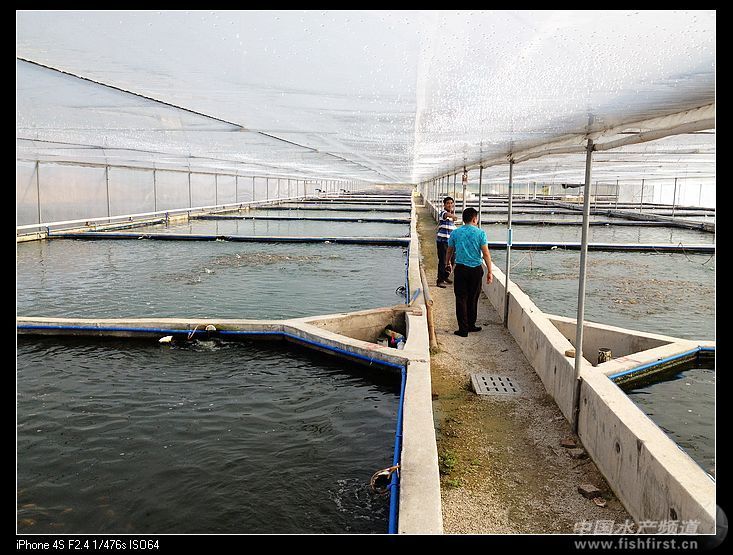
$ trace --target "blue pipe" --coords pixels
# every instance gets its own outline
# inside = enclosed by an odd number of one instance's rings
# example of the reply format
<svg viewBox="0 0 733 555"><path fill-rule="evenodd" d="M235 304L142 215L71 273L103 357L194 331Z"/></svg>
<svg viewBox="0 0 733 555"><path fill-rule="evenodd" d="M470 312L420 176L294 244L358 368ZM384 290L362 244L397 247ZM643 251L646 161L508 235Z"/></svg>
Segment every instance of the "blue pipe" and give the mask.
<svg viewBox="0 0 733 555"><path fill-rule="evenodd" d="M685 352L652 362L644 364L640 366L608 376L612 380L627 375L638 372L676 360L698 353L701 351L711 352L715 352L715 348L707 347L699 347Z"/></svg>
<svg viewBox="0 0 733 555"><path fill-rule="evenodd" d="M406 381L406 368L403 367L401 371L401 383L395 439L395 445L392 465L394 466L400 463L401 459L402 428L403 420L403 404ZM398 471L392 473L392 478L389 486L390 490L390 505L388 534L397 534L398 510L399 488Z"/></svg>
<svg viewBox="0 0 733 555"><path fill-rule="evenodd" d="M287 332L273 331L252 331L218 330L214 332L208 332L204 329L198 330L183 330L156 328L136 328L114 327L79 326L43 325L17 324L18 329L78 330L91 331L120 331L129 332L174 334L187 335L217 333L223 335L256 335L260 336L267 335L287 337L308 344L316 346L344 355L366 361L370 363L375 363L398 369L403 369L404 365L394 363L377 359L314 341Z"/></svg>
<svg viewBox="0 0 733 555"><path fill-rule="evenodd" d="M157 328L135 328L113 327L81 326L44 325L18 324L16 328L21 329L76 330L107 331L141 332L150 333L178 334L209 333L204 330L181 330Z"/></svg>
<svg viewBox="0 0 733 555"><path fill-rule="evenodd" d="M409 265L410 245L409 241L407 247L407 252L405 266L405 304L409 304L410 295L409 284Z"/></svg>

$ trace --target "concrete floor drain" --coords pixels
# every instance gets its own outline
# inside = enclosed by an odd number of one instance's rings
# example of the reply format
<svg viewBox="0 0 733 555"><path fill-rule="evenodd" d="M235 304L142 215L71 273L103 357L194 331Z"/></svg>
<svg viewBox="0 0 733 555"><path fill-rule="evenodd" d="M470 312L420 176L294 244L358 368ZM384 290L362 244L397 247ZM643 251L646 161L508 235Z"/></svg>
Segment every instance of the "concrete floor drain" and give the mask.
<svg viewBox="0 0 733 555"><path fill-rule="evenodd" d="M483 395L507 395L509 396L520 394L520 388L507 376L492 375L483 373L471 373L471 379L474 391L478 394Z"/></svg>

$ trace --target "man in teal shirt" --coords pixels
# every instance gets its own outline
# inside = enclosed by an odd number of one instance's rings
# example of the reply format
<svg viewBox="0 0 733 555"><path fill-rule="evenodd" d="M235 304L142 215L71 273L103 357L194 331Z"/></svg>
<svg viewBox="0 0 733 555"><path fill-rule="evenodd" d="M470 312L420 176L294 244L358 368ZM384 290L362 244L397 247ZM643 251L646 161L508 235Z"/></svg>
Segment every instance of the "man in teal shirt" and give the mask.
<svg viewBox="0 0 733 555"><path fill-rule="evenodd" d="M469 332L477 332L483 328L476 326L478 300L481 292L481 283L483 275L482 258L486 263L488 270L485 282L493 283L492 265L485 232L477 226L478 216L476 209L469 207L464 210L462 216L464 225L454 231L450 234L446 256L447 261L446 270L450 273L451 266L450 262L454 252L456 262L454 278L454 289L458 329L453 334L463 337L467 337Z"/></svg>

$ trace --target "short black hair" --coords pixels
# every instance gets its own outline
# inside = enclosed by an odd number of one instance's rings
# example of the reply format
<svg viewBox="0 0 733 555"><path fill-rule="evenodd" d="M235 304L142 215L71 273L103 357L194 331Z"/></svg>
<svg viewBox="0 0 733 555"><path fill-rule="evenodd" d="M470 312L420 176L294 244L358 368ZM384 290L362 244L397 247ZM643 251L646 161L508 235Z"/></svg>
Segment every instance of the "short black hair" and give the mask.
<svg viewBox="0 0 733 555"><path fill-rule="evenodd" d="M473 219L475 217L478 215L478 211L476 209L472 207L468 207L463 211L462 215L462 219L464 223L470 223Z"/></svg>
<svg viewBox="0 0 733 555"><path fill-rule="evenodd" d="M449 196L448 196L443 199L443 204L444 204L448 201L453 201L455 202L453 198Z"/></svg>

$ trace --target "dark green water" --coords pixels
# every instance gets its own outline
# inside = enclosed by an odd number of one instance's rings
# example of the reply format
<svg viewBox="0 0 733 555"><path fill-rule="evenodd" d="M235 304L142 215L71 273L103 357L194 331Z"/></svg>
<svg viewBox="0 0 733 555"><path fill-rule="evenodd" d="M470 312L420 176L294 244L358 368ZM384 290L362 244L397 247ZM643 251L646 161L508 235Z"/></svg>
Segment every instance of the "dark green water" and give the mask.
<svg viewBox="0 0 733 555"><path fill-rule="evenodd" d="M715 256L695 254L612 252L590 251L587 258L586 293L584 310L585 320L616 326L688 339L715 340ZM577 314L578 279L580 253L576 251L512 251L512 265L510 277L533 301L543 312L575 318ZM493 249L491 253L493 263L505 272L506 250Z"/></svg>
<svg viewBox="0 0 733 555"><path fill-rule="evenodd" d="M20 337L17 352L17 523L21 533L387 533L388 499L371 494L369 480L374 471L391 465L399 394L399 372L373 369L280 342L236 343L193 342L179 346L162 346L154 342L110 340L95 342Z"/></svg>
<svg viewBox="0 0 733 555"><path fill-rule="evenodd" d="M715 477L715 370L707 368L691 368L684 370L679 370L661 380L639 386L625 386L630 399L642 410L668 435L679 445L708 473Z"/></svg>
<svg viewBox="0 0 733 555"><path fill-rule="evenodd" d="M202 241L110 240L74 240L55 239L17 244L17 312L19 316L92 317L199 317L272 319L334 313L395 305L405 302L404 294L395 294L396 288L405 285L406 249L402 247L326 244L268 244Z"/></svg>

